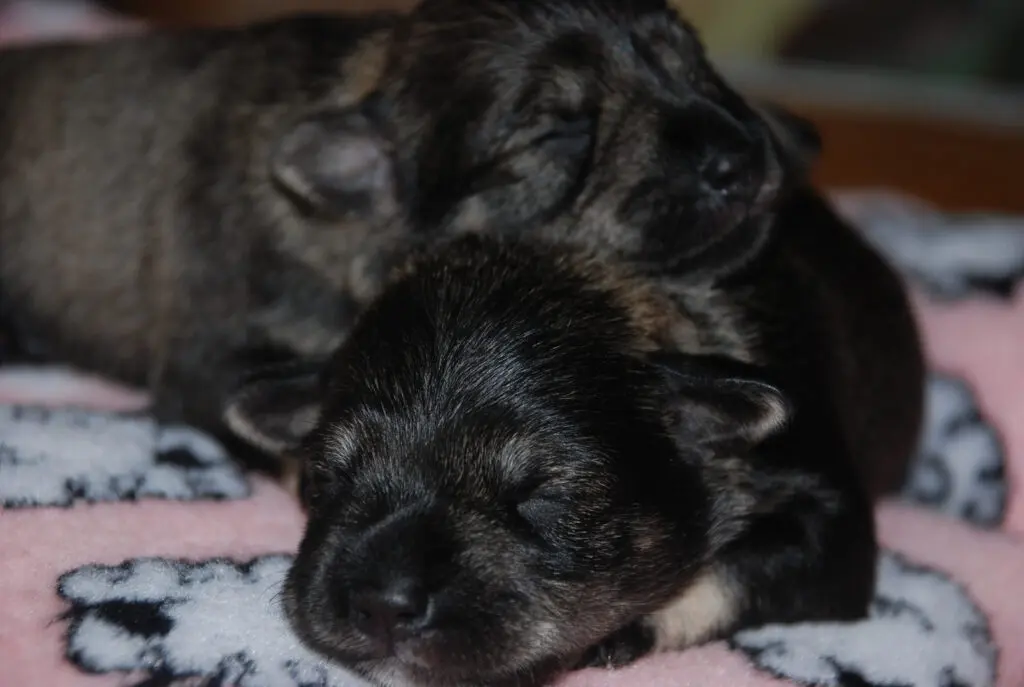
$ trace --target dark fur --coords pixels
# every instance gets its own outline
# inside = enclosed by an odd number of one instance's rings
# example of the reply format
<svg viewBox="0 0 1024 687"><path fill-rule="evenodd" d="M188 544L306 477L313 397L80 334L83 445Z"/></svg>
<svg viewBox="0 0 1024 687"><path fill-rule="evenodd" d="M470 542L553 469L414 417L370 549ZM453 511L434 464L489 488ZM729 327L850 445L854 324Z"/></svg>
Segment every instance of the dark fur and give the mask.
<svg viewBox="0 0 1024 687"><path fill-rule="evenodd" d="M376 75L380 43L375 33L390 25L386 16L361 19L300 18L233 31L163 31L91 45L50 45L0 52L0 307L6 326L17 335L19 354L37 359L61 359L155 391L158 413L209 428L219 420L225 391L255 362L327 351L336 346L355 313L377 284L375 261L405 233L378 213L374 227L356 220L357 213L316 216L285 199L273 181L270 167L275 139L292 126L295 113L320 101L345 102L363 97Z"/></svg>
<svg viewBox="0 0 1024 687"><path fill-rule="evenodd" d="M393 247L476 229L521 236L533 231L620 255L655 269L726 271L749 258L764 241L767 210L778 189L785 155L762 118L723 83L706 62L697 39L663 2L428 0L392 35L395 18L297 18L235 30L164 31L87 46L45 46L0 53L0 311L7 340L38 359L60 359L155 391L158 414L215 429L224 390L256 361L325 353L338 344L355 313L376 293Z"/></svg>
<svg viewBox="0 0 1024 687"><path fill-rule="evenodd" d="M777 200L785 173L802 161L784 134L791 124L747 103L713 70L693 29L663 0L613 2L599 0L425 0L396 32L379 92L355 108L370 124L393 184L390 188L421 231L534 233L600 250L662 272L727 272L751 257L765 241L770 206ZM367 145L368 136L352 137L336 107L309 116L307 135L342 160L352 139ZM333 178L298 155L289 168L328 207Z"/></svg>
<svg viewBox="0 0 1024 687"><path fill-rule="evenodd" d="M613 263L584 259L563 245L501 244L482 237L463 239L422 259L369 308L334 359L265 372L240 391L228 415L238 430L293 449L305 461L305 498L311 518L284 597L289 615L306 643L388 685L510 685L539 683L571 666L625 664L650 651L681 648L764 623L863 618L873 589L876 548L870 504L856 465L892 459L899 466L916 441L922 390L921 356L905 296L892 274L814 194L799 192L785 204L779 226L759 256L728 278L670 284L674 303L667 305L651 282L625 276ZM661 319L647 316L661 307L671 314Z"/></svg>

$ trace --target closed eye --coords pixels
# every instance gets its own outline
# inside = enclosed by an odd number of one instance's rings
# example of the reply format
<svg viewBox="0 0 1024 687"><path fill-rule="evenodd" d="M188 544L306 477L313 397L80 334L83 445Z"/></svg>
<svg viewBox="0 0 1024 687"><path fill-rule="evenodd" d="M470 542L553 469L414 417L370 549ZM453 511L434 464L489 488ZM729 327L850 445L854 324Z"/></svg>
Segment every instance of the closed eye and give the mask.
<svg viewBox="0 0 1024 687"><path fill-rule="evenodd" d="M501 153L474 168L469 175L471 193L480 193L492 188L503 188L536 173L541 163L553 162L563 169L571 169L573 179L587 167L592 148L597 117L581 114L559 112L541 115L533 124L516 130L508 139Z"/></svg>
<svg viewBox="0 0 1024 687"><path fill-rule="evenodd" d="M591 135L593 124L589 118L584 117L568 119L559 117L549 129L536 137L533 141L533 145L542 145L568 141L579 142L579 147L574 144L574 148L585 146Z"/></svg>
<svg viewBox="0 0 1024 687"><path fill-rule="evenodd" d="M567 513L567 506L562 500L540 496L534 496L517 504L516 509L521 518L535 528L543 528L557 523L559 519Z"/></svg>

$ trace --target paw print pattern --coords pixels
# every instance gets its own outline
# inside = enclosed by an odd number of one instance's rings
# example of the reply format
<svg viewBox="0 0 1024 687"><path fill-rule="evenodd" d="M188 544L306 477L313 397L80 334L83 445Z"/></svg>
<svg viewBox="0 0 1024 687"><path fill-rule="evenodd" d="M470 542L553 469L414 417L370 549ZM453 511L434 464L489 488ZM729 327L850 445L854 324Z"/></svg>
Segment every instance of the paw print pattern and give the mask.
<svg viewBox="0 0 1024 687"><path fill-rule="evenodd" d="M117 566L87 566L64 574L59 581L58 592L69 604L66 655L76 666L90 673L146 676L138 685L201 684L215 687L369 687L361 678L308 652L291 630L280 606L280 590L292 557L273 554L242 563L221 559L198 562L153 558L131 560Z"/></svg>
<svg viewBox="0 0 1024 687"><path fill-rule="evenodd" d="M821 687L857 685L869 687L993 687L996 679L997 652L985 617L961 586L937 571L912 564L897 554L885 552L880 559L877 591L867 620L855 623L775 625L740 633L730 641L732 648L744 653L760 669L802 685Z"/></svg>
<svg viewBox="0 0 1024 687"><path fill-rule="evenodd" d="M1000 438L994 428L985 422L969 385L963 381L949 376L934 374L928 379L925 424L918 454L910 467L904 497L914 503L937 510L980 526L995 527L1002 522L1007 500L1004 451Z"/></svg>
<svg viewBox="0 0 1024 687"><path fill-rule="evenodd" d="M959 299L979 294L1000 298L1010 298L1024 277L1024 217L971 214L946 214L924 203L888 193L846 194L837 199L839 208L864 234L867 239L905 276L937 298Z"/></svg>
<svg viewBox="0 0 1024 687"><path fill-rule="evenodd" d="M93 503L151 498L183 500L244 498L250 494L249 484L242 472L217 442L194 430L177 426L161 426L146 417L79 410L21 406L0 406L0 506L5 508L66 507L78 501Z"/></svg>

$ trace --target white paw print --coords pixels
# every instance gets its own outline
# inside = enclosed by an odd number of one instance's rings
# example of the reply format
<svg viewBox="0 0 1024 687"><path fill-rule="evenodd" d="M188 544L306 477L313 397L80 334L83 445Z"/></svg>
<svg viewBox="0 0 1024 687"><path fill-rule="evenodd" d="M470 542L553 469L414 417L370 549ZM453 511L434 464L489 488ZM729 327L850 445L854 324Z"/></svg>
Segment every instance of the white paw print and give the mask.
<svg viewBox="0 0 1024 687"><path fill-rule="evenodd" d="M1004 469L1004 451L998 434L983 418L969 386L964 382L949 376L934 374L928 380L926 399L926 418L918 454L911 466L903 496L911 501L981 526L995 526L1001 522L1007 499L1007 487Z"/></svg>
<svg viewBox="0 0 1024 687"><path fill-rule="evenodd" d="M365 687L367 683L346 670L329 663L306 649L292 631L279 604L280 589L292 559L284 555L262 557L246 564L223 559L194 562L160 559L137 559L115 566L86 566L63 575L59 584L59 594L72 605L68 612L67 655L78 666L92 673L147 674L171 681L198 679L244 687Z"/></svg>
<svg viewBox="0 0 1024 687"><path fill-rule="evenodd" d="M850 193L837 198L838 204L848 218L863 231L866 238L903 274L936 296L944 298L962 298L979 292L1000 297L1010 297L1024 277L1024 218L981 214L948 214L917 200L887 193Z"/></svg>
<svg viewBox="0 0 1024 687"><path fill-rule="evenodd" d="M73 409L13 406L0 406L0 507L13 508L56 506L70 506L76 501L105 502L152 498L183 500L245 498L251 493L247 479L221 446L206 435L185 427L160 426L147 417Z"/></svg>
<svg viewBox="0 0 1024 687"><path fill-rule="evenodd" d="M761 669L800 684L818 687L854 685L869 687L994 687L997 655L984 615L959 585L937 571L911 564L896 554L886 552L880 558L877 592L868 619L860 622L775 625L739 633L731 642L733 648L742 651Z"/></svg>

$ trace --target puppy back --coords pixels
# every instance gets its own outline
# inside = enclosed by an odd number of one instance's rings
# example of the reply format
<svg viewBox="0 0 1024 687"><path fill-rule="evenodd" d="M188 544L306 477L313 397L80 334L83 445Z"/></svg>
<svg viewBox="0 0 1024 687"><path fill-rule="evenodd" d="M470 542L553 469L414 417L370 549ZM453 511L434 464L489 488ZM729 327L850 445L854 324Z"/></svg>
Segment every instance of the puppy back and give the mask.
<svg viewBox="0 0 1024 687"><path fill-rule="evenodd" d="M161 360L175 357L174 346L201 346L190 355L196 359L244 339L254 266L263 265L253 254L272 252L270 234L297 217L270 186L266 157L271 143L292 110L323 100L356 99L371 88L381 35L391 18L383 14L359 19L304 16L237 29L160 30L87 44L63 43L17 48L0 55L0 246L0 301L21 327L48 341L52 354L135 383L144 383Z"/></svg>

